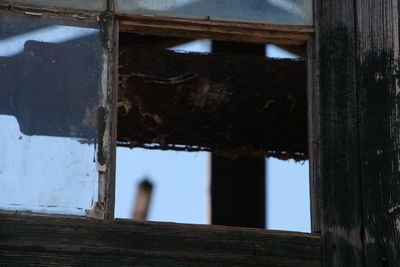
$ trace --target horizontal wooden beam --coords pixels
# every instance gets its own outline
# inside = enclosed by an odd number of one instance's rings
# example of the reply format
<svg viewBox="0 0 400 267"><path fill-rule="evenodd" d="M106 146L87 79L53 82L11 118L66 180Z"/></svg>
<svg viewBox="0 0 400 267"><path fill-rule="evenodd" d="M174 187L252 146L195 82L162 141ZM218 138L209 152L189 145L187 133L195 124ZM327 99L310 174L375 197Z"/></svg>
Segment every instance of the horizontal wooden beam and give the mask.
<svg viewBox="0 0 400 267"><path fill-rule="evenodd" d="M0 10L6 10L10 12L15 12L22 13L26 15L40 17L45 17L47 18L56 16L58 19L63 18L76 19L77 21L72 20L68 20L68 24L82 26L82 20L93 20L97 18L103 11L88 10L80 9L72 8L74 9L69 8L55 7L49 6L42 4L36 4L16 3L13 1L8 2L0 2ZM62 21L65 23L67 21Z"/></svg>
<svg viewBox="0 0 400 267"><path fill-rule="evenodd" d="M52 265L85 266L89 264L93 266L148 265L177 266L222 264L230 266L234 265L295 267L300 266L314 267L320 266L320 239L318 235L290 232L269 231L258 229L164 223L138 222L130 220L119 220L111 221L81 218L0 214L0 266L22 266L33 265L48 266Z"/></svg>
<svg viewBox="0 0 400 267"><path fill-rule="evenodd" d="M267 59L263 56L257 56L246 54L213 53L209 54L187 53L179 53L142 46L122 47L119 62L118 121L118 142L133 147L157 147L161 149L195 148L229 156L255 155L265 157L271 156L283 159L303 160L307 158L306 73L305 61L282 59Z"/></svg>
<svg viewBox="0 0 400 267"><path fill-rule="evenodd" d="M249 23L217 21L194 19L167 18L146 16L140 15L119 15L120 25L120 31L127 32L166 36L170 36L194 38L204 38L218 40L241 42L264 43L272 43L286 45L302 45L313 36L313 26L282 25Z"/></svg>

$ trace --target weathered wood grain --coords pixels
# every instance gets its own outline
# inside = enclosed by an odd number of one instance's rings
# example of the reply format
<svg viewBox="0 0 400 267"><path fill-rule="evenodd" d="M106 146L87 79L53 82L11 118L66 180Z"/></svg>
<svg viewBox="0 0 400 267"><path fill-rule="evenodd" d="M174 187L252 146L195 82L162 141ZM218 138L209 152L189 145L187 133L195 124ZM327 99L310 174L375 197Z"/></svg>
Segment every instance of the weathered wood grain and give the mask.
<svg viewBox="0 0 400 267"><path fill-rule="evenodd" d="M321 195L320 197L321 191L319 185L321 177L320 163L321 159L319 155L320 147L320 118L320 98L318 85L316 64L318 59L315 53L316 44L315 44L314 40L309 40L307 47L307 99L308 143L310 190L310 201L311 223L311 231L314 233L321 233L321 224L320 220L321 216Z"/></svg>
<svg viewBox="0 0 400 267"><path fill-rule="evenodd" d="M40 6L36 4L16 3L13 1L2 1L0 4L0 9L3 10L12 11L10 12L32 13L38 16L44 17L51 16L56 16L59 18L72 18L81 20L81 21L77 23L72 21L71 20L71 25L82 26L82 20L92 19L95 19L103 12L99 11L90 11L82 9L74 9L58 7Z"/></svg>
<svg viewBox="0 0 400 267"><path fill-rule="evenodd" d="M163 18L158 18L146 16L120 15L119 18L121 31L126 32L160 35L163 36L171 36L195 38L205 38L217 40L243 42L262 43L272 43L286 45L304 45L313 35L313 27L309 26L278 25L266 24L245 23L233 22L227 22L193 19Z"/></svg>
<svg viewBox="0 0 400 267"><path fill-rule="evenodd" d="M313 140L311 140L312 162L313 209L312 215L321 217L313 219L313 231L321 231L323 266L349 266L353 267L364 266L362 235L362 208L358 137L358 106L356 80L356 69L355 14L355 7L353 1L341 0L327 0L325 1L315 1L315 33L314 52L308 58L313 61L309 69L315 71L310 78L312 84L310 109L315 114L310 115L311 123L320 132L311 130Z"/></svg>
<svg viewBox="0 0 400 267"><path fill-rule="evenodd" d="M112 221L78 218L16 215L0 214L0 266L32 266L36 265L45 266L58 266L62 265L85 266L89 265L104 266L140 265L175 266L279 266L305 267L320 266L320 241L318 235L290 232L269 231L258 229L161 223L139 222L124 220Z"/></svg>
<svg viewBox="0 0 400 267"><path fill-rule="evenodd" d="M399 39L398 10L398 0L377 1L371 0L357 0L357 34L357 83L359 96L360 142L360 164L362 183L363 230L365 266L377 266L394 267L400 265L400 128L398 71Z"/></svg>
<svg viewBox="0 0 400 267"><path fill-rule="evenodd" d="M296 160L303 160L307 158L306 74L304 61L284 59L267 59L263 56L247 54L217 53L206 54L192 53L179 53L136 45L121 49L119 74L120 80L118 106L118 142L133 147L157 147L163 149L195 148L233 157L250 155L278 157L284 159L292 158Z"/></svg>
<svg viewBox="0 0 400 267"><path fill-rule="evenodd" d="M312 100L310 109L319 112L310 116L316 120L318 131L311 129L313 142L310 149L314 166L312 167L314 192L314 216L320 217L314 219L315 231L321 230L323 259L324 266L399 266L400 258L400 230L399 226L400 180L400 135L398 107L398 58L399 48L398 1L316 1L316 40L314 44L314 54L310 57L314 66L309 68L315 72L311 79L314 85L309 94Z"/></svg>

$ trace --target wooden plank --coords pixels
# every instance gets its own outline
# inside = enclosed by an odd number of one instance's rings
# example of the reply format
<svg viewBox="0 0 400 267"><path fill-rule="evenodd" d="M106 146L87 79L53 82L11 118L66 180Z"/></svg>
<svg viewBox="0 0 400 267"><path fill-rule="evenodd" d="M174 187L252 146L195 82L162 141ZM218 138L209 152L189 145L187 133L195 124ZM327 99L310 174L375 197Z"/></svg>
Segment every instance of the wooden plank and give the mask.
<svg viewBox="0 0 400 267"><path fill-rule="evenodd" d="M307 158L306 78L306 67L303 61L284 59L267 59L263 56L257 56L249 54L213 53L207 55L196 53L179 53L142 46L131 46L121 49L119 73L120 77L118 111L118 141L129 146L147 147L151 146L163 149L196 148L200 150L210 150L216 153L233 156L246 155L271 156L287 159L292 158L299 160Z"/></svg>
<svg viewBox="0 0 400 267"><path fill-rule="evenodd" d="M307 95L308 137L309 174L310 184L310 200L311 222L311 231L314 233L321 233L321 190L320 186L321 172L321 159L319 154L321 137L320 135L321 131L320 124L320 98L318 85L316 64L317 60L314 40L309 40L307 47Z"/></svg>
<svg viewBox="0 0 400 267"><path fill-rule="evenodd" d="M365 266L381 266L390 267L399 266L400 260L400 152L399 100L398 70L399 41L398 0L377 1L369 0L357 0L357 58L358 66L357 70L359 98L360 138L360 164L362 178L363 214L363 230L364 244Z"/></svg>
<svg viewBox="0 0 400 267"><path fill-rule="evenodd" d="M314 209L321 208L320 221L314 219L315 231L320 226L323 248L323 263L330 266L398 266L400 259L399 205L400 201L399 137L398 92L398 58L399 48L398 1L364 1L358 0L353 3L346 1L325 1L316 3L316 39L314 52L316 68L312 79L316 92L311 92L312 99L311 110L318 102L320 133L313 131L314 138L318 139L310 153L317 153L318 160L313 161L316 165L320 164L320 171L314 171L314 185L319 185L313 194L321 199L314 202ZM313 214L318 216L316 209Z"/></svg>
<svg viewBox="0 0 400 267"><path fill-rule="evenodd" d="M313 27L309 26L278 25L266 24L245 23L233 22L226 22L192 19L165 18L135 15L119 15L121 31L128 32L169 36L196 38L205 38L217 40L243 42L262 43L273 43L285 45L302 45L313 36Z"/></svg>
<svg viewBox="0 0 400 267"><path fill-rule="evenodd" d="M106 77L104 86L107 94L106 100L106 104L100 109L98 117L98 129L99 133L98 138L98 166L102 166L99 169L99 183L98 187L99 191L98 200L94 205L93 209L86 212L87 216L97 218L106 219L110 219L114 218L115 195L115 175L116 153L117 121L116 123L117 108L116 110L118 80L117 76L118 36L118 28L112 12L103 12L99 17L99 21L103 47L106 52L105 62L106 66Z"/></svg>
<svg viewBox="0 0 400 267"><path fill-rule="evenodd" d="M193 266L217 264L228 265L271 266L305 266L309 267L320 266L320 241L318 235L290 232L268 231L259 229L198 225L191 225L167 223L152 223L123 220L112 221L81 218L0 214L0 265L4 266L13 265L27 266L38 265L42 266L67 265L82 266L86 264L105 266L135 265Z"/></svg>
<svg viewBox="0 0 400 267"><path fill-rule="evenodd" d="M312 86L310 109L316 114L310 114L311 124L316 123L317 130L311 129L311 152L314 153L311 170L312 176L313 216L321 216L313 219L313 231L321 231L322 245L322 256L323 266L364 266L362 234L362 211L361 186L359 163L358 128L358 107L356 81L356 71L355 12L355 7L353 1L341 0L327 0L325 1L315 1L315 29L316 33L313 52L309 57L313 61L310 67L314 72L310 78Z"/></svg>
<svg viewBox="0 0 400 267"><path fill-rule="evenodd" d="M116 174L116 154L117 132L117 106L114 104L117 103L118 95L118 66L119 44L119 25L114 16L112 16L112 20L110 17L110 28L108 28L109 39L108 39L110 43L109 52L108 72L107 72L109 83L109 95L108 104L111 108L110 123L110 138L109 142L110 156L110 166L107 171L108 171L108 178L106 191L108 200L108 206L106 207L107 213L106 219L113 219L115 210Z"/></svg>
<svg viewBox="0 0 400 267"><path fill-rule="evenodd" d="M68 17L77 18L80 20L93 19L98 17L102 12L100 11L92 11L80 9L72 9L68 8L54 7L35 5L27 4L25 3L5 2L4 1L0 3L0 10L7 10L13 12L28 13L33 13L37 16L45 17L46 16L56 16L60 18L63 17ZM77 23L78 27L81 23Z"/></svg>

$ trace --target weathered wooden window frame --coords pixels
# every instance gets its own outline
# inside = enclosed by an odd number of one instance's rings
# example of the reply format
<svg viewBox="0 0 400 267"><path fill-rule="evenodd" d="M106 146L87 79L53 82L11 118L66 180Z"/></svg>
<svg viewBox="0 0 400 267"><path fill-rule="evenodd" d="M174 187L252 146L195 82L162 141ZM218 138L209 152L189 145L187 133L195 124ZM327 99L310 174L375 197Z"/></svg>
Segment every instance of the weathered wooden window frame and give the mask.
<svg viewBox="0 0 400 267"><path fill-rule="evenodd" d="M313 35L313 26L282 25L230 22L191 19L169 18L154 17L135 15L117 14L121 31L166 36L175 36L191 38L204 38L216 40L261 43L271 43L283 45L304 45Z"/></svg>
<svg viewBox="0 0 400 267"><path fill-rule="evenodd" d="M87 215L94 218L109 219L114 217L114 188L116 128L116 110L113 104L116 98L116 85L117 81L115 79L117 70L115 66L118 59L110 55L115 55L116 43L115 39L117 27L112 12L105 12L81 10L74 10L62 8L52 8L33 6L22 4L0 3L0 10L3 12L13 12L34 17L57 17L67 19L77 20L77 24L83 21L94 22L98 21L104 51L109 55L107 64L106 77L104 77L106 82L104 90L106 90L107 96L106 104L103 108L102 118L99 119L98 131L102 137L98 145L98 151L99 191L99 197L98 202L94 205L92 210L87 210ZM18 213L27 213L20 210Z"/></svg>
<svg viewBox="0 0 400 267"><path fill-rule="evenodd" d="M108 87L113 96L107 101L110 108L109 127L112 139L107 141L111 152L106 184L107 212L97 217L95 213L90 216L108 220L100 220L89 218L5 212L0 213L0 263L11 263L27 264L34 261L45 263L50 259L55 264L65 264L110 263L127 264L131 263L154 264L241 264L278 266L320 266L320 243L318 234L307 234L291 232L212 226L141 222L125 220L113 220L116 134L116 97L117 79L118 31L124 31L145 34L199 38L205 38L229 41L242 41L258 43L272 43L284 45L304 45L313 37L313 26L270 25L249 23L221 22L202 20L163 18L153 18L142 16L132 16L114 13L114 1L109 0L107 10L103 12L34 6L22 4L0 3L1 9L18 11L36 15L45 14L56 16L68 16L80 19L92 18L98 16L103 27L102 32L104 44L111 54L108 73Z"/></svg>

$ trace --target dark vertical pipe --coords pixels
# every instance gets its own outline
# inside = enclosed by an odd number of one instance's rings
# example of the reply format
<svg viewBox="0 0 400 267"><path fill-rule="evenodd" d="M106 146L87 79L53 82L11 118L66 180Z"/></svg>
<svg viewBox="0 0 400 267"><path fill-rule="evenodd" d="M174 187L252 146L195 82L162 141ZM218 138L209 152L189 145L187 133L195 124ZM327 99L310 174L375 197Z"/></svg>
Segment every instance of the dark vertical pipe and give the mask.
<svg viewBox="0 0 400 267"><path fill-rule="evenodd" d="M233 159L220 156L213 154L211 161L211 224L243 227L266 228L266 184L265 159L261 157L241 157ZM212 46L213 52L224 52L249 54L265 56L265 45L213 41Z"/></svg>
<svg viewBox="0 0 400 267"><path fill-rule="evenodd" d="M242 157L235 159L231 159L220 156L212 155L211 168L212 177L211 180L211 222L218 225L248 227L261 228L265 228L265 159L258 157Z"/></svg>

